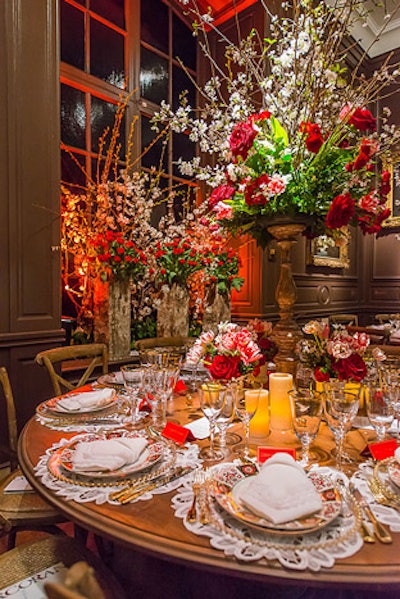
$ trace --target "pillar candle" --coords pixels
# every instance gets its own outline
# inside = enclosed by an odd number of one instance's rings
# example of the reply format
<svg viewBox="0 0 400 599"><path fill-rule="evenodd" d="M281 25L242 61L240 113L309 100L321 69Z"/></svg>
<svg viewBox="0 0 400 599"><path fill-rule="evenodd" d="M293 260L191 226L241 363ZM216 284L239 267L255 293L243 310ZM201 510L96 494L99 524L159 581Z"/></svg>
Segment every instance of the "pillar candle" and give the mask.
<svg viewBox="0 0 400 599"><path fill-rule="evenodd" d="M246 399L248 396L248 394L255 393L259 396L258 408L254 416L250 422L250 435L253 437L266 437L269 433L269 392L263 388L259 390L246 390Z"/></svg>
<svg viewBox="0 0 400 599"><path fill-rule="evenodd" d="M271 373L269 377L270 423L270 427L272 431L284 432L292 429L292 417L288 392L293 389L293 378L291 374L287 373Z"/></svg>

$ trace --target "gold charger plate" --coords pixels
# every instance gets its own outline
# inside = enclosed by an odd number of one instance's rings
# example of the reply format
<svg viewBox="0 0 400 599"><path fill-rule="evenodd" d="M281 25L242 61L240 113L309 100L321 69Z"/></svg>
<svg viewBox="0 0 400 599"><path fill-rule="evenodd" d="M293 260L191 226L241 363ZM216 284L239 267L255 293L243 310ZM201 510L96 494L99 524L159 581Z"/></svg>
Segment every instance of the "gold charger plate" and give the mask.
<svg viewBox="0 0 400 599"><path fill-rule="evenodd" d="M51 455L48 462L48 468L51 474L60 479L66 479L70 482L74 483L76 478L90 481L94 479L102 481L113 481L124 480L135 475L139 475L150 469L162 459L166 448L166 443L162 440L156 440L147 436L148 445L138 460L132 464L127 464L115 471L85 471L75 470L72 462L73 454L78 444L82 442L88 442L96 440L103 440L119 438L122 436L132 438L143 436L137 431L106 431L102 433L96 433L84 435L68 444L55 450Z"/></svg>
<svg viewBox="0 0 400 599"><path fill-rule="evenodd" d="M251 482L251 477L243 478L232 477L230 471L225 478L222 470L214 482L213 489L215 500L230 516L243 523L269 534L282 535L296 535L314 532L327 526L338 516L341 510L342 502L340 494L333 484L329 477L313 472L308 475L320 495L322 502L322 507L319 512L285 523L275 524L255 514L243 505L238 498L239 491Z"/></svg>
<svg viewBox="0 0 400 599"><path fill-rule="evenodd" d="M48 419L59 420L57 419L67 420L72 419L70 420L82 419L86 420L92 416L97 417L108 414L113 413L117 405L119 398L115 391L113 395L108 403L90 408L85 409L64 411L57 409L57 403L63 396L54 397L40 404L36 408L36 413L40 416Z"/></svg>

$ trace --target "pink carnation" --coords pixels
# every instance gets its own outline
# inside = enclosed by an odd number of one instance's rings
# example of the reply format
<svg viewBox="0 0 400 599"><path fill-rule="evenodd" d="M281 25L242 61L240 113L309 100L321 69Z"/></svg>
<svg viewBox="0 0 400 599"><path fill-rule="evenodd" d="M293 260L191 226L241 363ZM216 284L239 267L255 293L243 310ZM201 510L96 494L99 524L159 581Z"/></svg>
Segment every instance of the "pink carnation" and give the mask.
<svg viewBox="0 0 400 599"><path fill-rule="evenodd" d="M285 190L286 186L286 184L284 180L280 175L276 174L271 177L271 178L268 183L268 188L269 192L273 195L277 195L281 193Z"/></svg>
<svg viewBox="0 0 400 599"><path fill-rule="evenodd" d="M233 211L232 207L228 205L223 202L220 202L214 206L213 211L215 212L217 220L225 219L229 220L232 219L233 215Z"/></svg>

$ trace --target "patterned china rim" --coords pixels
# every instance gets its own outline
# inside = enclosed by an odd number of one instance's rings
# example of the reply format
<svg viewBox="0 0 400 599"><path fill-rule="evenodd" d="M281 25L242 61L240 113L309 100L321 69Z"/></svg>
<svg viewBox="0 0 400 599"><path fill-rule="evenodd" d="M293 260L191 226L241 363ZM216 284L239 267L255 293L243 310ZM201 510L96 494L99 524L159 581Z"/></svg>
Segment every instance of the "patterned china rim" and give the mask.
<svg viewBox="0 0 400 599"><path fill-rule="evenodd" d="M37 407L37 414L46 416L44 412L48 411L53 416L68 417L68 415L75 416L101 412L101 411L109 409L114 406L118 399L118 396L114 389L112 389L113 393L108 402L104 404L87 408L82 408L78 410L67 410L57 409L57 405L60 400L66 397L72 397L78 393L73 393L54 397L44 402ZM92 390L87 392L93 392Z"/></svg>
<svg viewBox="0 0 400 599"><path fill-rule="evenodd" d="M248 484L251 477L244 478L242 474L235 473L231 468L225 470L221 469L215 478L213 486L213 493L216 501L226 512L237 520L258 530L277 535L296 535L318 531L333 522L340 513L342 505L341 495L328 476L313 472L308 475L320 495L323 505L322 509L317 513L282 524L275 524L256 515L242 505L237 499L237 492L241 486Z"/></svg>
<svg viewBox="0 0 400 599"><path fill-rule="evenodd" d="M142 434L138 431L114 430L101 433L89 433L54 451L49 459L48 468L51 473L58 478L64 473L64 476L70 479L70 482L74 482L74 478L88 479L93 480L93 479L113 481L120 479L124 480L128 478L132 475L139 474L151 468L161 460L164 455L166 446L163 440L155 439ZM71 461L74 450L79 443L97 440L105 440L115 438L119 438L122 436L133 438L141 437L145 436L149 444L144 451L142 456L138 461L133 464L128 464L117 470L113 471L87 471L83 472L74 469Z"/></svg>
<svg viewBox="0 0 400 599"><path fill-rule="evenodd" d="M111 387L116 389L120 389L124 387L123 377L121 370L116 372L108 373L100 376L96 381L99 386L104 387ZM120 374L120 380L117 380Z"/></svg>
<svg viewBox="0 0 400 599"><path fill-rule="evenodd" d="M400 465L396 459L394 458L393 458L387 462L387 470L390 481L394 484L396 488L400 489ZM400 500L400 495L399 498Z"/></svg>

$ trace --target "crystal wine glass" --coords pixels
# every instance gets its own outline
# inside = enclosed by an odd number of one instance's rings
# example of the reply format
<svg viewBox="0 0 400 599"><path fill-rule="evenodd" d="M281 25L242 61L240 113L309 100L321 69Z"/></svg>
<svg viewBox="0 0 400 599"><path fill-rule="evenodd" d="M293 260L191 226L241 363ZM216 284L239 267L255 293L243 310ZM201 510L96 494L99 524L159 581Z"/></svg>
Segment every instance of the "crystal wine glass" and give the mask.
<svg viewBox="0 0 400 599"><path fill-rule="evenodd" d="M300 441L302 446L302 457L299 463L304 467L308 467L311 460L315 461L310 455L310 445L315 438L318 432L321 420L323 409L323 394L309 389L305 388L290 391L289 395L293 421L293 427L295 434Z"/></svg>
<svg viewBox="0 0 400 599"><path fill-rule="evenodd" d="M359 405L359 393L354 390L350 391L346 390L345 386L327 385L325 389L325 398L324 407L328 425L334 434L336 446L336 465L338 470L343 471L343 451L346 432L350 429L358 411Z"/></svg>
<svg viewBox="0 0 400 599"><path fill-rule="evenodd" d="M200 406L202 411L209 421L210 427L210 445L201 449L200 456L206 460L215 462L224 459L224 453L220 450L215 448L215 431L217 418L219 417L225 405L226 391L226 386L219 382L214 380L210 381L204 381L200 384L198 389L200 402Z"/></svg>
<svg viewBox="0 0 400 599"><path fill-rule="evenodd" d="M238 418L243 422L245 435L245 440L244 445L238 445L234 452L237 453L246 460L248 460L254 452L249 446L250 426L250 422L258 409L260 394L263 388L261 383L252 380L247 382L239 381L235 383L235 412Z"/></svg>
<svg viewBox="0 0 400 599"><path fill-rule="evenodd" d="M378 380L374 381L368 381L365 387L365 396L367 415L370 423L374 428L377 435L378 442L384 440L385 436L393 421L394 417L394 404L391 400L395 393L391 394L387 385L383 384Z"/></svg>
<svg viewBox="0 0 400 599"><path fill-rule="evenodd" d="M123 365L121 368L125 389L128 395L131 405L131 421L133 426L137 426L139 421L139 396L143 389L144 375L145 374L144 370L141 366L133 365Z"/></svg>

